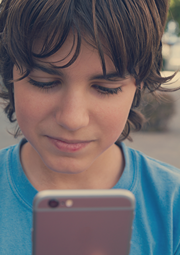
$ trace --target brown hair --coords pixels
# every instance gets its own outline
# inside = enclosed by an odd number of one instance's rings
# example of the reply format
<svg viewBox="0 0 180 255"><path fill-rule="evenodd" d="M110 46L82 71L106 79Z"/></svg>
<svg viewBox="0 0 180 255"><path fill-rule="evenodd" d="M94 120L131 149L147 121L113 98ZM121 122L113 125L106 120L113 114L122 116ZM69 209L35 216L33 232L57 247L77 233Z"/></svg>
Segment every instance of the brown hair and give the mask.
<svg viewBox="0 0 180 255"><path fill-rule="evenodd" d="M82 38L87 40L97 48L101 59L103 73L106 74L106 68L104 58L104 50L106 49L113 62L116 69L121 77L125 77L127 72L135 78L137 88L133 103L130 111L126 125L120 139L122 140L128 137L130 132L130 126L133 125L137 131L142 127L142 115L135 110L139 105L141 100L141 83L144 82L143 90L147 89L152 92L163 89L160 85L172 77L162 78L160 74L160 70L162 61L161 48L162 48L161 39L164 30L168 8L168 0L74 0L2 0L0 14L0 71L5 89L1 92L0 96L8 101L4 110L11 122L15 121L13 115L15 111L14 104L12 66L17 65L22 74L22 79L30 73L35 63L36 58L42 59L51 55L59 50L65 41L70 31L74 32L74 40L77 40L74 56L69 63L61 68L64 68L70 65L75 61L79 54ZM44 42L40 54L35 54L32 49L34 41L38 38L43 38ZM15 136L19 135L17 130Z"/></svg>

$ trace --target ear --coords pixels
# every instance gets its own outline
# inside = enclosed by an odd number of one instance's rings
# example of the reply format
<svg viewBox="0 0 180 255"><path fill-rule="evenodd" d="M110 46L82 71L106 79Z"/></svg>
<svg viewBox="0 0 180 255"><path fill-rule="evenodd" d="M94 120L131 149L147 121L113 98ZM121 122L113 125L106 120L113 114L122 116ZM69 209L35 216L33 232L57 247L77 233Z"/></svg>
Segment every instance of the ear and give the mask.
<svg viewBox="0 0 180 255"><path fill-rule="evenodd" d="M144 86L144 82L141 82L140 85L140 89L142 90Z"/></svg>
<svg viewBox="0 0 180 255"><path fill-rule="evenodd" d="M141 91L143 89L144 83L144 82L139 83L141 84L136 84L136 91L139 90Z"/></svg>

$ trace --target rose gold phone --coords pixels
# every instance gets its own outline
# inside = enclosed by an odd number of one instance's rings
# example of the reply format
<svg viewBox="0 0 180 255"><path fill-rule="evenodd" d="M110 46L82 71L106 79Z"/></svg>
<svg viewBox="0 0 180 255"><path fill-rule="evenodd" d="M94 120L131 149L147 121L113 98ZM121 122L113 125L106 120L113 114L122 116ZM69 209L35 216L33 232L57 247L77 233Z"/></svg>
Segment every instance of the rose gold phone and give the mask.
<svg viewBox="0 0 180 255"><path fill-rule="evenodd" d="M39 192L34 199L33 208L33 255L128 255L129 253L135 202L134 196L130 191L118 189L114 190L50 190Z"/></svg>

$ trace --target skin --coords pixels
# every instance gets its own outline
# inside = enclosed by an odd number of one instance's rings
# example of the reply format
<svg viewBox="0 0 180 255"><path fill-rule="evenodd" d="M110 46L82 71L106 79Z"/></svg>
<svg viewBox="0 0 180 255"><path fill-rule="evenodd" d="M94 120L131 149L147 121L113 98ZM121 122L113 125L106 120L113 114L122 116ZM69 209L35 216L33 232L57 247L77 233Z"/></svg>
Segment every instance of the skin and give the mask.
<svg viewBox="0 0 180 255"><path fill-rule="evenodd" d="M125 164L122 151L114 144L124 129L136 90L134 78L128 75L126 79L116 78L111 81L103 79L98 79L94 76L102 75L102 68L100 59L97 50L83 41L80 53L76 61L70 66L60 70L62 74L49 74L35 68L26 79L14 82L14 90L16 117L21 130L28 141L21 149L21 160L24 171L29 180L37 190L52 189L100 189L113 187L119 179L123 171ZM66 59L64 59L70 51L72 44L72 39L70 35L60 50L55 54L43 60L40 64L47 67L51 63L57 66L66 64L72 58L73 50ZM28 79L32 79L38 82L52 82L56 81L55 86L50 88L40 88L30 83ZM105 54L107 73L112 73L116 71L114 66L109 57ZM108 94L101 89L103 88L120 88L116 94ZM21 75L15 65L13 72L14 80L18 79ZM37 42L34 51L39 52L42 43Z"/></svg>

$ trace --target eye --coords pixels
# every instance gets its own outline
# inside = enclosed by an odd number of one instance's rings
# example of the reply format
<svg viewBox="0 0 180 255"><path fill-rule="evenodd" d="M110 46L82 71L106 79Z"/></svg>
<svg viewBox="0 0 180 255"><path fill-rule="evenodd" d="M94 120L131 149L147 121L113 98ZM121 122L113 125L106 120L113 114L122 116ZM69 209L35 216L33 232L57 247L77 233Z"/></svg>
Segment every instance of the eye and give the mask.
<svg viewBox="0 0 180 255"><path fill-rule="evenodd" d="M106 95L109 94L116 94L120 91L122 91L121 87L114 88L110 88L102 86L97 85L93 85L93 89L94 87L98 92L98 93Z"/></svg>
<svg viewBox="0 0 180 255"><path fill-rule="evenodd" d="M29 78L28 82L33 85L40 88L45 89L50 89L55 87L60 84L62 83L60 82L62 81L58 80L47 82L42 82L34 80L31 78Z"/></svg>

